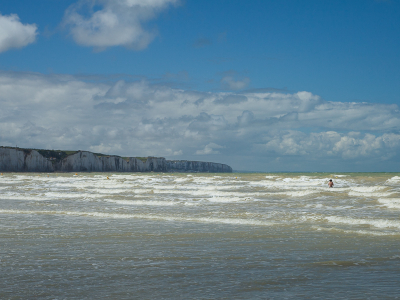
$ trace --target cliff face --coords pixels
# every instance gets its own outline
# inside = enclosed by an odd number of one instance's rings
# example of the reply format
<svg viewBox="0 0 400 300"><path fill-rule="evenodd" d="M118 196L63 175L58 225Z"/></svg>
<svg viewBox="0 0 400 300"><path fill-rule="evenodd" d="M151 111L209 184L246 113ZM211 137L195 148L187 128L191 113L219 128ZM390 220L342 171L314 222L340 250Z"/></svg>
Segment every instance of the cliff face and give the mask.
<svg viewBox="0 0 400 300"><path fill-rule="evenodd" d="M45 158L35 150L30 150L24 149L18 150L11 148L0 148L0 170L12 172L16 171L23 172L47 172L52 171L52 164L49 160Z"/></svg>
<svg viewBox="0 0 400 300"><path fill-rule="evenodd" d="M70 172L78 171L89 172L103 172L107 171L124 172L147 172L151 171L162 172L167 172L165 158L160 158L150 157L144 162L136 157L131 157L126 160L118 156L98 156L90 152L84 151L80 151L67 157L60 162L56 164L54 169L55 171Z"/></svg>
<svg viewBox="0 0 400 300"><path fill-rule="evenodd" d="M109 156L99 155L86 151L78 151L68 156L65 152L61 153L57 152L58 158L52 157L45 157L36 150L4 147L0 147L0 171L9 172L105 172L148 172L152 171L157 172L232 172L232 168L223 164L207 162L187 161L169 161L164 158L150 157L142 159L134 157L124 158L117 156ZM47 151L39 150L42 154L53 153L57 153L54 151Z"/></svg>
<svg viewBox="0 0 400 300"><path fill-rule="evenodd" d="M232 172L232 168L229 166L224 164L208 162L191 161L179 160L168 160L167 162L166 160L167 168L170 172L214 172L212 173L221 172Z"/></svg>

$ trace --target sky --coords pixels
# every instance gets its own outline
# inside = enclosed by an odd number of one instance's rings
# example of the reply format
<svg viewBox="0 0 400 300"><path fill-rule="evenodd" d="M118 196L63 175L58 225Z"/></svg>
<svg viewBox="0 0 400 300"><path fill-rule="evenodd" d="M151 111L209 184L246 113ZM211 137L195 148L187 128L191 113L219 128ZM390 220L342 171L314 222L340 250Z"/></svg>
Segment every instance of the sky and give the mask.
<svg viewBox="0 0 400 300"><path fill-rule="evenodd" d="M14 0L0 2L0 145L45 149L83 150L123 156L156 156L174 160L192 160L224 163L239 171L284 172L398 172L400 168L400 0L349 0L345 1L295 0L240 0Z"/></svg>

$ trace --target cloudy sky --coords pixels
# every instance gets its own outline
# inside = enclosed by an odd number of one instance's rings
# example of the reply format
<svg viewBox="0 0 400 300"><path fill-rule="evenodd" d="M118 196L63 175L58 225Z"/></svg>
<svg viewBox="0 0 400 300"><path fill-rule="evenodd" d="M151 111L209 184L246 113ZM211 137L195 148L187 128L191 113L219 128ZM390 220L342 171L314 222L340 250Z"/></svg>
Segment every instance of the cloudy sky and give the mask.
<svg viewBox="0 0 400 300"><path fill-rule="evenodd" d="M250 0L14 0L0 2L0 145L51 149L86 150L124 156L162 156L168 158L219 162L229 164L235 170L262 171L325 171L329 172L368 171L400 171L400 0L348 0L344 1L296 0Z"/></svg>

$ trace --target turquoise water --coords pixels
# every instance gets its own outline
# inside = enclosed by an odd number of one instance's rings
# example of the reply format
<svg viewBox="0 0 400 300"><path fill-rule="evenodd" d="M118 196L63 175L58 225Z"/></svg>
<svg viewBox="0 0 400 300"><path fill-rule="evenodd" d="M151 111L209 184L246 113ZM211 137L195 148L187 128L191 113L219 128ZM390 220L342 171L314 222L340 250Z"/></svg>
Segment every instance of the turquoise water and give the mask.
<svg viewBox="0 0 400 300"><path fill-rule="evenodd" d="M188 174L125 173L113 174L87 173L71 174L5 173L0 178L0 299L322 299L400 299L400 173L356 173L334 174L321 173L287 174ZM335 186L329 190L327 183L332 177Z"/></svg>

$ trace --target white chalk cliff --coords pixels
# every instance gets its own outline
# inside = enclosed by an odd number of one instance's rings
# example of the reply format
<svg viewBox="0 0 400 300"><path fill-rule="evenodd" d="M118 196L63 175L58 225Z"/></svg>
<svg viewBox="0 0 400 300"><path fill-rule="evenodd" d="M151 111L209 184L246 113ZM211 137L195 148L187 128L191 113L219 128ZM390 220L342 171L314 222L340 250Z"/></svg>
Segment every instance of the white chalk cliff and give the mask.
<svg viewBox="0 0 400 300"><path fill-rule="evenodd" d="M171 161L161 157L154 157L140 158L134 157L124 158L117 156L107 156L86 151L79 151L73 152L69 155L63 151L26 149L7 147L0 147L0 171L5 172L152 172L232 172L232 168L224 164L208 162L189 161L175 160Z"/></svg>

